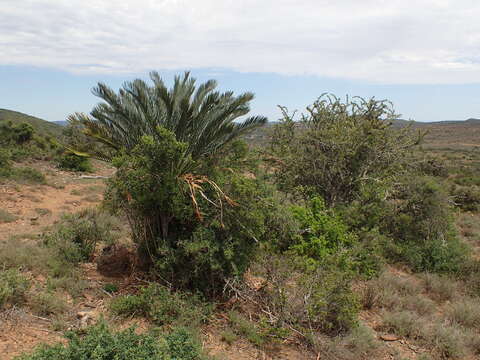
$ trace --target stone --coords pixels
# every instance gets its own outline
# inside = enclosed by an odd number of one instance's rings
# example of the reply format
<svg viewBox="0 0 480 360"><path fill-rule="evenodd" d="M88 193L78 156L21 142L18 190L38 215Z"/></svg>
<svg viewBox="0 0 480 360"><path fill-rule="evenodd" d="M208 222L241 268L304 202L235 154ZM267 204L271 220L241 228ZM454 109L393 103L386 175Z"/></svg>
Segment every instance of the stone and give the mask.
<svg viewBox="0 0 480 360"><path fill-rule="evenodd" d="M384 340L385 341L395 341L399 340L399 337L395 336L397 335L389 334L383 334L385 335L380 335L380 339Z"/></svg>

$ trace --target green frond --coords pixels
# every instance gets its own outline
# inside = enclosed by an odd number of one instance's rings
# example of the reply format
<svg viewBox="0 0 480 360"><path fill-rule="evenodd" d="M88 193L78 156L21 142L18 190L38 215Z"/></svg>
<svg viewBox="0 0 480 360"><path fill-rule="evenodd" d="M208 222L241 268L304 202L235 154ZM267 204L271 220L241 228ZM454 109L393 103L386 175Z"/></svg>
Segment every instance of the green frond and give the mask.
<svg viewBox="0 0 480 360"><path fill-rule="evenodd" d="M159 126L173 132L178 140L187 143L188 147L186 155L194 159L206 156L212 156L233 139L267 122L266 118L261 116L251 117L241 121L237 120L250 112L249 102L255 97L252 93L244 93L236 97L232 91L221 93L215 90L217 86L216 81L210 80L196 87L196 80L190 76L189 72L175 76L173 87L168 89L158 72L150 72L150 78L153 84L149 85L143 80L138 79L124 83L117 93L103 83L99 83L91 92L104 101L95 106L89 115L77 113L69 117L69 121L82 125L85 134L100 143L109 150L92 156L109 158L122 149L129 150L133 149L143 135L157 136Z"/></svg>

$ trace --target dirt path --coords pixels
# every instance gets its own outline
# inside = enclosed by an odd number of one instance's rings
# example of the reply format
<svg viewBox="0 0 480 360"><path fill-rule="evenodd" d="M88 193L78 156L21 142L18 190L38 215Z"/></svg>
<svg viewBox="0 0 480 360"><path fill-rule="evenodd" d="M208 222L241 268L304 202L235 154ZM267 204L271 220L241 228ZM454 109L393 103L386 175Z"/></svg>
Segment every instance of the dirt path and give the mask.
<svg viewBox="0 0 480 360"><path fill-rule="evenodd" d="M93 179L83 178L80 174L62 171L54 168L49 163L38 163L35 167L47 174L47 185L30 185L8 184L0 185L0 208L18 218L14 221L8 222L0 222L0 241L6 240L12 235L41 233L44 228L54 223L64 213L69 213L98 204L101 200L105 182L103 178ZM112 175L112 169L99 165L97 171L91 176L108 176Z"/></svg>

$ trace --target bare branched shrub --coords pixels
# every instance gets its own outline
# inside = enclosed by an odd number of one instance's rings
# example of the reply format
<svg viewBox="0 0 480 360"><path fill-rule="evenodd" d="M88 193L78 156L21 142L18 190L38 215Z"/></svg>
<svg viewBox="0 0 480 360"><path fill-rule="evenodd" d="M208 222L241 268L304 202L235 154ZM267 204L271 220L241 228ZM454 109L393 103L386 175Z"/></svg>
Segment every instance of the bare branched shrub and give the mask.
<svg viewBox="0 0 480 360"><path fill-rule="evenodd" d="M299 269L291 258L276 256L270 256L257 262L254 271L263 281L261 286L250 286L245 282L236 281L227 283L226 289L236 296L250 303L256 305L272 326L288 328L306 341L319 332L332 335L346 333L357 325L357 313L359 309L359 302L350 287L350 278L343 272L328 266L321 266L314 271L304 272Z"/></svg>

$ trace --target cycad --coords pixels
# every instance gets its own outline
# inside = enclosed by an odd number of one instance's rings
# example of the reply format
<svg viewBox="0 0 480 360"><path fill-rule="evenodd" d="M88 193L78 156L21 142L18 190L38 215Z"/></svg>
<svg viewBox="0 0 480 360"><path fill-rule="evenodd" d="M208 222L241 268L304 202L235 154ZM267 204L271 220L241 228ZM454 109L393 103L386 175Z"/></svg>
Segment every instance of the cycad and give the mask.
<svg viewBox="0 0 480 360"><path fill-rule="evenodd" d="M142 136L149 135L155 138L159 135L159 127L166 128L174 133L178 141L187 143L186 157L190 157L195 160L215 154L233 139L253 129L266 123L267 119L261 116L250 117L243 121L235 121L249 112L249 103L255 96L251 93L246 93L236 96L230 91L223 93L215 91L217 84L215 80L210 80L196 87L194 78L187 72L182 76L176 76L172 88L168 89L157 72L151 72L150 77L153 83L152 87L140 79L124 83L118 94L101 82L93 90L93 94L106 101L95 106L90 115L75 113L69 117L69 121L83 125L85 133L103 145L89 154L108 161L120 150L132 150L138 143Z"/></svg>

